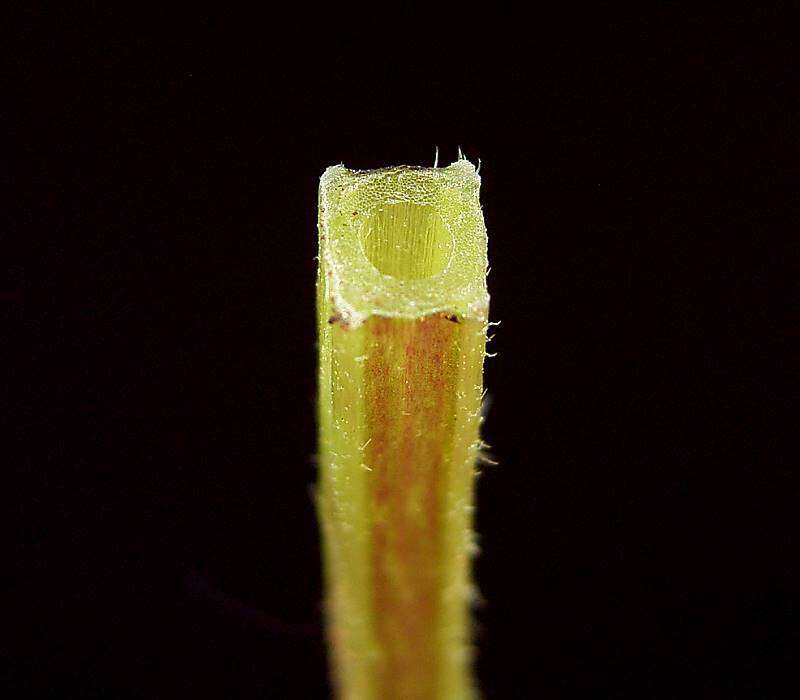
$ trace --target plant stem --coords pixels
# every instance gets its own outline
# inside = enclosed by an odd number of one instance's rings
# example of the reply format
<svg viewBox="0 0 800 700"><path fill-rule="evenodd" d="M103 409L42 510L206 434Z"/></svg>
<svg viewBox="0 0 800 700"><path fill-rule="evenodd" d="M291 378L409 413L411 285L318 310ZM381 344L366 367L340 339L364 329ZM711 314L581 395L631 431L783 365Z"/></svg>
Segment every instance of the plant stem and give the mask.
<svg viewBox="0 0 800 700"><path fill-rule="evenodd" d="M464 698L472 696L469 602L472 595L468 554L473 550L472 519L475 466L480 446L479 431L488 303L486 288L486 234L478 199L479 177L470 163L461 159L447 168L396 168L359 172L336 166L325 171L320 186L320 260L318 281L320 462L318 506L323 538L327 626L333 676L340 698Z"/></svg>

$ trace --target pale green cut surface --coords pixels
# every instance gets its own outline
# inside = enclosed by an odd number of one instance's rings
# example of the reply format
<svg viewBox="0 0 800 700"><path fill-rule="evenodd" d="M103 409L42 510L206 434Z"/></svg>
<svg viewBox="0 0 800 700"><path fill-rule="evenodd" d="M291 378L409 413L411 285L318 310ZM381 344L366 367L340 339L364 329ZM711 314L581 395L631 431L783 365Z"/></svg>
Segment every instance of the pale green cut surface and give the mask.
<svg viewBox="0 0 800 700"><path fill-rule="evenodd" d="M488 302L485 279L487 270L487 236L478 197L480 178L470 161L462 159L449 166L441 168L394 167L370 171L353 171L340 165L328 168L322 176L320 186L320 249L330 303L344 323L355 326L371 315L411 318L442 312L486 321Z"/></svg>

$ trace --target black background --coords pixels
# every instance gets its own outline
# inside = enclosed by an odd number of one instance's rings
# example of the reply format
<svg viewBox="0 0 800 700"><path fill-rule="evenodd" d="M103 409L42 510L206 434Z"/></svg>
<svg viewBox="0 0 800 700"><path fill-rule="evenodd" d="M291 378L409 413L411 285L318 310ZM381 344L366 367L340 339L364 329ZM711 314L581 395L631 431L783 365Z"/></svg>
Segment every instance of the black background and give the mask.
<svg viewBox="0 0 800 700"><path fill-rule="evenodd" d="M458 147L482 165L482 200L490 238L492 318L501 321L485 372L492 403L484 433L500 466L485 468L479 482L477 580L486 602L477 611L478 676L489 698L636 697L791 697L773 688L794 655L797 595L791 520L797 507L791 436L780 419L791 392L778 375L789 359L779 307L792 289L781 282L792 249L783 215L797 212L797 72L787 20L769 13L701 12L687 4L655 3L623 17L602 4L571 13L530 8L527 18L377 8L362 22L319 16L320 9L298 5L298 20L191 9L132 17L109 10L83 17L57 10L21 19L19 48L6 65L13 206L3 214L23 245L10 260L10 309L25 341L23 391L13 406L24 451L10 463L13 587L5 642L18 695L68 691L90 697L324 697L328 691L320 626L320 566L310 488L314 481L316 194L319 174L332 163L367 169L397 163L432 165L436 145L443 164L455 159Z"/></svg>

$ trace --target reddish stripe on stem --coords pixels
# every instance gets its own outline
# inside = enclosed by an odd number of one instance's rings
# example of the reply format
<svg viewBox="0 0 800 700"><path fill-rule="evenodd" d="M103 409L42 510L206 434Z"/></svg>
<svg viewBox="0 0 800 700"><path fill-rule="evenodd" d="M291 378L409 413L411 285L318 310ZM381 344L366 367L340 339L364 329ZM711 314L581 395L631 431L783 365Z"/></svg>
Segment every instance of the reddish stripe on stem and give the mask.
<svg viewBox="0 0 800 700"><path fill-rule="evenodd" d="M441 498L443 463L453 437L455 389L459 368L456 350L461 325L439 314L414 320L373 317L368 320L365 371L367 427L371 440L365 448L365 464L371 471L370 505L373 515L373 597L375 608L376 632L383 655L379 664L379 686L381 698L432 698L436 679L436 625L441 564Z"/></svg>

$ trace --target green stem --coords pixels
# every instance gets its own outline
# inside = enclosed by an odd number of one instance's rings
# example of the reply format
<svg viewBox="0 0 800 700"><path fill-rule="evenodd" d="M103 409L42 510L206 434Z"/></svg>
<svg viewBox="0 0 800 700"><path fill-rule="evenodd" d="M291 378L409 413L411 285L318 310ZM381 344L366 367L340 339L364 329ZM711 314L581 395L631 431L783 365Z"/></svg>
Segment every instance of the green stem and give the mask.
<svg viewBox="0 0 800 700"><path fill-rule="evenodd" d="M339 166L326 170L320 186L320 260L318 281L320 466L318 504L323 540L328 638L334 679L340 698L465 698L473 695L468 604L472 595L468 562L472 544L473 487L477 460L488 303L486 288L486 234L478 199L479 177L470 163L462 159L447 168L392 168L358 173Z"/></svg>

